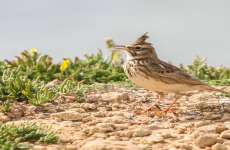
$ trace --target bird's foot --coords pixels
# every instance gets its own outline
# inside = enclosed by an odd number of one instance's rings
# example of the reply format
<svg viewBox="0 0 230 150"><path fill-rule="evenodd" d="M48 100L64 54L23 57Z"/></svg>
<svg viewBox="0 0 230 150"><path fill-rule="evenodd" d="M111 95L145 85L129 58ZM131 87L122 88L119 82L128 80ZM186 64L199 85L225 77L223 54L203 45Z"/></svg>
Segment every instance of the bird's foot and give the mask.
<svg viewBox="0 0 230 150"><path fill-rule="evenodd" d="M148 108L146 112L149 114L151 114L152 111L153 115L158 117L162 118L166 117L170 115L177 116L177 114L176 109L172 107L176 102L176 100L172 101L174 102L169 101L172 103L168 103L171 105L167 108L162 110L157 104L155 104L152 106Z"/></svg>

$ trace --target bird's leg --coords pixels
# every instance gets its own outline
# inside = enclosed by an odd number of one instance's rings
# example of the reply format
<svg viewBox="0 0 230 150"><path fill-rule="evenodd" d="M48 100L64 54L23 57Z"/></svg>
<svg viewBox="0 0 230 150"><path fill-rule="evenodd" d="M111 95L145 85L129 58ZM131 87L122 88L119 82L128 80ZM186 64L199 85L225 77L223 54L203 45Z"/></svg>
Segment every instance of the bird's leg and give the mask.
<svg viewBox="0 0 230 150"><path fill-rule="evenodd" d="M175 95L174 99L170 105L165 109L163 111L165 114L170 113L171 113L175 114L174 110L172 108L175 103L176 105L177 100L182 96L178 95Z"/></svg>
<svg viewBox="0 0 230 150"><path fill-rule="evenodd" d="M174 99L166 109L161 109L158 105L159 109L157 112L156 108L154 111L155 115L159 117L163 117L167 116L168 113L170 113L174 115L175 117L176 115L175 109L172 109L173 106L177 101L180 97L179 95L175 95L175 98ZM159 94L159 101L165 101L164 97L163 99L163 94L161 94L163 93Z"/></svg>
<svg viewBox="0 0 230 150"><path fill-rule="evenodd" d="M160 117L164 117L168 114L166 113L171 113L175 115L174 109L172 109L173 105L176 103L179 97L177 94L174 99L166 109L162 109L158 104L159 103L161 103L165 101L164 97L164 93L158 93L158 97L157 102L153 104L153 105L148 108L147 108L146 112L149 114L151 112L153 112L154 115Z"/></svg>
<svg viewBox="0 0 230 150"><path fill-rule="evenodd" d="M146 111L148 114L149 116L151 111L152 112L153 112L154 115L159 117L162 116L162 110L158 104L159 103L161 102L159 101L163 101L164 95L164 93L158 92L158 98L156 102L151 106L149 108L148 107Z"/></svg>
<svg viewBox="0 0 230 150"><path fill-rule="evenodd" d="M156 93L158 94L158 98L156 103L155 103L146 110L149 111L155 111L153 110L161 111L161 109L159 105L157 104L161 101L163 101L164 95L164 93L160 92Z"/></svg>
<svg viewBox="0 0 230 150"><path fill-rule="evenodd" d="M158 102L157 100L158 104L160 101L164 101L164 93L160 92L158 92Z"/></svg>

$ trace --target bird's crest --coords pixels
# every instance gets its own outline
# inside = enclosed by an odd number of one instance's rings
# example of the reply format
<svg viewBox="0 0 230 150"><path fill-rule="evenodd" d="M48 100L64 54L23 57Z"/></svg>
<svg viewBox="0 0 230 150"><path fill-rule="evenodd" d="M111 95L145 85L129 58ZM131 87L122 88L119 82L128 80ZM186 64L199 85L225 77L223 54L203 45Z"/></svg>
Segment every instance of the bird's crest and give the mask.
<svg viewBox="0 0 230 150"><path fill-rule="evenodd" d="M146 40L147 39L149 38L148 34L147 36L148 32L146 32L136 40L134 44L137 45L142 45L146 44L151 45L151 43L147 43Z"/></svg>

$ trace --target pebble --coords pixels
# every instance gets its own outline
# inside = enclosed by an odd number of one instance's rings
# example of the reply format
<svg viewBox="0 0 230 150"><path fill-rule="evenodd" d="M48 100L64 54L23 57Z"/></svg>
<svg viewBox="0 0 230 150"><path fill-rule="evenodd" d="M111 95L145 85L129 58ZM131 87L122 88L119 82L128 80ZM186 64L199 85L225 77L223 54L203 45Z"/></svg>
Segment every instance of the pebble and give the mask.
<svg viewBox="0 0 230 150"><path fill-rule="evenodd" d="M87 95L86 102L91 103L95 103L102 99L101 96L101 94L89 94L91 95Z"/></svg>
<svg viewBox="0 0 230 150"><path fill-rule="evenodd" d="M33 145L33 150L46 150L46 146L39 145L35 145L34 147Z"/></svg>
<svg viewBox="0 0 230 150"><path fill-rule="evenodd" d="M209 120L204 120L206 121L201 121L194 124L194 125L196 128L207 125L211 124L211 121Z"/></svg>
<svg viewBox="0 0 230 150"><path fill-rule="evenodd" d="M82 121L83 118L87 116L83 114L78 112L67 111L65 112L55 113L51 114L51 118L55 118L62 121Z"/></svg>
<svg viewBox="0 0 230 150"><path fill-rule="evenodd" d="M133 136L136 137L142 137L151 135L152 131L148 129L140 128L138 128L134 131Z"/></svg>
<svg viewBox="0 0 230 150"><path fill-rule="evenodd" d="M225 123L224 121L224 126L229 129L230 129L230 121L226 121Z"/></svg>
<svg viewBox="0 0 230 150"><path fill-rule="evenodd" d="M93 103L83 103L81 104L81 108L82 108L86 111L92 111L97 110L97 106Z"/></svg>
<svg viewBox="0 0 230 150"><path fill-rule="evenodd" d="M223 125L221 124L222 125L217 125L216 128L216 133L221 133L226 130L229 128L227 128Z"/></svg>
<svg viewBox="0 0 230 150"><path fill-rule="evenodd" d="M115 126L111 123L99 123L95 126L98 128L99 132L101 132L105 133L115 131Z"/></svg>
<svg viewBox="0 0 230 150"><path fill-rule="evenodd" d="M175 143L173 144L176 149L177 150L177 149L182 150L193 150L193 146L192 145L185 143L187 144L183 143Z"/></svg>
<svg viewBox="0 0 230 150"><path fill-rule="evenodd" d="M126 137L131 138L133 135L133 131L129 130L125 130L117 133L120 135L118 136L122 137Z"/></svg>
<svg viewBox="0 0 230 150"><path fill-rule="evenodd" d="M112 102L119 103L122 101L127 101L129 100L129 96L128 93L113 92L107 92L109 93L105 93L101 95L102 99L102 101L108 102Z"/></svg>
<svg viewBox="0 0 230 150"><path fill-rule="evenodd" d="M36 114L36 106L31 105L33 106L28 106L26 107L25 116L31 116L35 114Z"/></svg>
<svg viewBox="0 0 230 150"><path fill-rule="evenodd" d="M230 141L225 141L223 144L226 146L230 147Z"/></svg>
<svg viewBox="0 0 230 150"><path fill-rule="evenodd" d="M100 112L97 112L93 114L95 118L96 117L106 117L107 113L106 115L106 112L98 111Z"/></svg>
<svg viewBox="0 0 230 150"><path fill-rule="evenodd" d="M217 141L217 136L212 134L207 134L205 135L201 135L197 137L199 138L195 139L195 144L201 148L209 147L217 143L218 139Z"/></svg>
<svg viewBox="0 0 230 150"><path fill-rule="evenodd" d="M112 141L99 139L95 139L97 140L90 141L84 144L79 150L142 150L137 146L128 141Z"/></svg>
<svg viewBox="0 0 230 150"><path fill-rule="evenodd" d="M125 123L125 118L122 116L112 116L114 117L109 117L108 120L107 118L105 122L108 122L116 124L121 124Z"/></svg>
<svg viewBox="0 0 230 150"><path fill-rule="evenodd" d="M227 150L227 147L225 145L218 143L216 143L216 144L212 146L211 150Z"/></svg>
<svg viewBox="0 0 230 150"><path fill-rule="evenodd" d="M164 132L166 133L162 133L162 137L165 139L171 138L175 138L175 136L168 132Z"/></svg>
<svg viewBox="0 0 230 150"><path fill-rule="evenodd" d="M220 136L221 138L226 139L230 139L230 130L226 130L222 132Z"/></svg>
<svg viewBox="0 0 230 150"><path fill-rule="evenodd" d="M116 130L116 131L128 129L128 124L114 124L114 126Z"/></svg>
<svg viewBox="0 0 230 150"><path fill-rule="evenodd" d="M165 142L163 137L160 135L152 135L150 136L145 139L146 143L152 144L159 143L164 143Z"/></svg>
<svg viewBox="0 0 230 150"><path fill-rule="evenodd" d="M76 145L68 144L65 146L65 150L76 150L77 148L77 146Z"/></svg>
<svg viewBox="0 0 230 150"><path fill-rule="evenodd" d="M46 147L46 150L60 150L62 148L60 146L56 145L50 145Z"/></svg>
<svg viewBox="0 0 230 150"><path fill-rule="evenodd" d="M5 113L0 113L0 123L4 123L11 120L10 119L7 115L3 114Z"/></svg>
<svg viewBox="0 0 230 150"><path fill-rule="evenodd" d="M23 117L25 115L26 107L22 104L16 103L11 106L11 111L7 113L7 116L12 119L17 119Z"/></svg>

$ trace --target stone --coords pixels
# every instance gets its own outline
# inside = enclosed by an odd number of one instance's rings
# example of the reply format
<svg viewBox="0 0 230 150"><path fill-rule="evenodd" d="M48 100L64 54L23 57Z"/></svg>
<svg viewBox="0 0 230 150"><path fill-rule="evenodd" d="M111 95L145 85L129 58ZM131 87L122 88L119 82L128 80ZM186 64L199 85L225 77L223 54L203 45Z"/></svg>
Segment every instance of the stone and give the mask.
<svg viewBox="0 0 230 150"><path fill-rule="evenodd" d="M72 144L68 144L65 146L65 150L76 150L77 148L77 146Z"/></svg>
<svg viewBox="0 0 230 150"><path fill-rule="evenodd" d="M226 139L230 139L230 130L226 130L222 132L220 136L221 138Z"/></svg>
<svg viewBox="0 0 230 150"><path fill-rule="evenodd" d="M175 138L175 136L168 132L164 132L163 134L162 132L162 137L165 139L171 138Z"/></svg>
<svg viewBox="0 0 230 150"><path fill-rule="evenodd" d="M109 117L106 121L106 122L110 122L116 124L121 124L126 123L125 118L121 116L111 116L113 117Z"/></svg>
<svg viewBox="0 0 230 150"><path fill-rule="evenodd" d="M160 143L164 143L165 142L163 137L160 135L152 135L150 136L146 138L145 137L145 141L144 139L145 143L151 144Z"/></svg>
<svg viewBox="0 0 230 150"><path fill-rule="evenodd" d="M97 110L97 106L93 103L83 103L81 104L81 108L82 108L86 111L92 111Z"/></svg>
<svg viewBox="0 0 230 150"><path fill-rule="evenodd" d="M178 150L193 150L193 146L187 143L175 143L173 144L176 149L176 150L180 149Z"/></svg>
<svg viewBox="0 0 230 150"><path fill-rule="evenodd" d="M86 100L87 103L95 103L102 99L101 94L99 94L93 93L95 94L91 94L87 95Z"/></svg>
<svg viewBox="0 0 230 150"><path fill-rule="evenodd" d="M115 129L116 131L128 129L128 124L114 124Z"/></svg>
<svg viewBox="0 0 230 150"><path fill-rule="evenodd" d="M136 137L142 137L151 135L152 131L148 129L142 128L138 128L133 132L133 136Z"/></svg>
<svg viewBox="0 0 230 150"><path fill-rule="evenodd" d="M112 141L99 139L95 139L97 140L90 141L86 143L82 146L81 147L79 150L142 150L137 146L128 141Z"/></svg>
<svg viewBox="0 0 230 150"><path fill-rule="evenodd" d="M216 133L221 133L226 130L229 129L223 125L217 125L216 128Z"/></svg>
<svg viewBox="0 0 230 150"><path fill-rule="evenodd" d="M207 125L211 124L211 121L209 120L204 120L206 121L201 121L194 124L194 125L196 128Z"/></svg>
<svg viewBox="0 0 230 150"><path fill-rule="evenodd" d="M65 112L55 113L51 114L51 118L55 118L62 121L83 121L81 120L87 116L83 114L78 112L67 111Z"/></svg>
<svg viewBox="0 0 230 150"><path fill-rule="evenodd" d="M119 136L122 137L126 137L131 138L133 135L133 131L129 130L125 130L120 132L119 131Z"/></svg>
<svg viewBox="0 0 230 150"><path fill-rule="evenodd" d="M60 150L62 148L60 146L56 145L50 145L46 147L46 150Z"/></svg>
<svg viewBox="0 0 230 150"><path fill-rule="evenodd" d="M99 130L97 127L93 126L90 127L84 128L83 127L82 131L86 136L90 136L100 131Z"/></svg>
<svg viewBox="0 0 230 150"><path fill-rule="evenodd" d="M57 102L59 104L72 103L76 101L77 100L75 95L61 95L54 101Z"/></svg>
<svg viewBox="0 0 230 150"><path fill-rule="evenodd" d="M39 145L35 145L34 147L33 145L33 150L46 150L46 146Z"/></svg>
<svg viewBox="0 0 230 150"><path fill-rule="evenodd" d="M11 120L10 119L7 115L3 114L5 113L0 113L0 123L4 123Z"/></svg>
<svg viewBox="0 0 230 150"><path fill-rule="evenodd" d="M222 144L224 145L230 147L230 141L226 141Z"/></svg>
<svg viewBox="0 0 230 150"><path fill-rule="evenodd" d="M224 121L224 126L229 129L230 129L230 121L226 121L225 123Z"/></svg>
<svg viewBox="0 0 230 150"><path fill-rule="evenodd" d="M227 147L225 145L218 143L216 143L216 144L212 146L211 150L227 150Z"/></svg>
<svg viewBox="0 0 230 150"><path fill-rule="evenodd" d="M11 107L11 111L7 113L8 114L6 115L12 119L17 119L23 117L25 115L26 107L22 104L18 103L14 103Z"/></svg>
<svg viewBox="0 0 230 150"><path fill-rule="evenodd" d="M105 93L101 95L102 101L108 102L112 102L119 103L122 101L127 101L129 100L129 96L128 93L113 92L107 92L109 93Z"/></svg>
<svg viewBox="0 0 230 150"><path fill-rule="evenodd" d="M30 105L32 106L27 106L25 112L25 116L31 116L35 114L36 114L36 106Z"/></svg>
<svg viewBox="0 0 230 150"><path fill-rule="evenodd" d="M204 134L206 135L201 135L196 138L195 140L195 144L201 148L204 148L209 147L217 143L218 139L217 141L217 136L214 134Z"/></svg>
<svg viewBox="0 0 230 150"><path fill-rule="evenodd" d="M105 133L115 131L115 126L113 124L109 123L99 123L95 126L98 128L99 132L101 132Z"/></svg>

